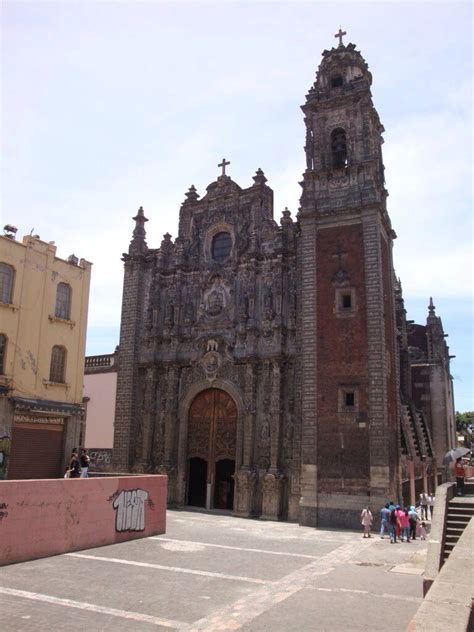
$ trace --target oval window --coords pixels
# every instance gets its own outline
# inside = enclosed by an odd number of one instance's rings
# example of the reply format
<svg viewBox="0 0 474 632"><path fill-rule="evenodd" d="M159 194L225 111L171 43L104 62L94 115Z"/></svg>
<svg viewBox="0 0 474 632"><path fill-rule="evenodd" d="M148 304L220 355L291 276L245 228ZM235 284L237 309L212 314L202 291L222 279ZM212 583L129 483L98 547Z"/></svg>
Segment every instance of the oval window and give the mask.
<svg viewBox="0 0 474 632"><path fill-rule="evenodd" d="M222 232L217 234L213 237L212 244L212 258L216 261L222 261L226 260L229 256L231 251L232 243L231 235L226 232Z"/></svg>

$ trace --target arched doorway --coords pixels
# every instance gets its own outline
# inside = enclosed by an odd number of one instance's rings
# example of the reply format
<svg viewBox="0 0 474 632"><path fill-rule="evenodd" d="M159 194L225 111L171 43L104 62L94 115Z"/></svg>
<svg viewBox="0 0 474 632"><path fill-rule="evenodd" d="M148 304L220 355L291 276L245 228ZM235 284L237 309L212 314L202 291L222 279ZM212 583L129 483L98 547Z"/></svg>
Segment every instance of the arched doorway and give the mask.
<svg viewBox="0 0 474 632"><path fill-rule="evenodd" d="M188 505L222 509L233 509L234 486L237 422L237 409L234 401L226 392L219 389L207 389L196 396L192 403L189 411L187 461L188 470L187 501Z"/></svg>

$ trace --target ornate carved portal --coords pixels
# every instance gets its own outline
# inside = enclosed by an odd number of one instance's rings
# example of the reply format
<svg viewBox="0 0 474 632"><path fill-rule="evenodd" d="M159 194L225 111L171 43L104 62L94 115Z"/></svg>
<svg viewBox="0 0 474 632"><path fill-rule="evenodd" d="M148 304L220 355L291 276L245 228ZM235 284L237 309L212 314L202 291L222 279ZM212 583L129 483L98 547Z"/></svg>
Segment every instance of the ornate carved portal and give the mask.
<svg viewBox="0 0 474 632"><path fill-rule="evenodd" d="M217 389L207 389L195 397L190 408L188 426L188 447L187 452L188 474L187 501L189 505L202 506L208 508L233 509L234 497L234 479L236 451L237 409L233 399L224 391Z"/></svg>

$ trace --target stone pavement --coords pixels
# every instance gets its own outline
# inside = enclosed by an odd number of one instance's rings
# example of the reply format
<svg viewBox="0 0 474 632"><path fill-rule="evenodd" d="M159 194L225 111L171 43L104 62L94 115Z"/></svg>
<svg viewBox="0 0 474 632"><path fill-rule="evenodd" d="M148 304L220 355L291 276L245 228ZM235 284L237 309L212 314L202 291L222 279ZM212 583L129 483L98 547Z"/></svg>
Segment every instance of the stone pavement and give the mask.
<svg viewBox="0 0 474 632"><path fill-rule="evenodd" d="M0 628L6 631L60 632L75 629L94 631L144 631L172 629L194 631L241 630L250 632L277 631L403 631L422 601L422 578L427 542L391 545L388 539L363 539L361 533L338 530L317 530L290 523L266 522L188 511L169 511L167 530L165 535L8 566L0 569Z"/></svg>

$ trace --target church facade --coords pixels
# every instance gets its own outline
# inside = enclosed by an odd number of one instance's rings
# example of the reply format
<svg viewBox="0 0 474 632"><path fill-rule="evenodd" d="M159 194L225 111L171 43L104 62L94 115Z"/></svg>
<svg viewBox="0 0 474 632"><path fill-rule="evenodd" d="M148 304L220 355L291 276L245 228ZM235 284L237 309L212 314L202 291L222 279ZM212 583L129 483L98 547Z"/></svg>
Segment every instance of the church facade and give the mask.
<svg viewBox="0 0 474 632"><path fill-rule="evenodd" d="M243 189L226 174L227 161L221 161L222 173L201 198L192 185L181 207L177 239L166 234L158 249L147 247L144 210L138 210L129 251L123 257L125 270L119 354L113 461L115 471L166 472L169 478L168 499L171 506L189 505L232 510L233 515L296 520L305 525L353 525L362 507L405 496L412 501L418 482L427 489L430 476L435 476L440 457L433 452L428 412L422 413L411 400L411 387L402 388L401 374L411 381L410 351L400 283L395 276L392 259L394 232L387 212L381 144L383 128L372 101L369 67L353 44L325 51L314 82L302 107L306 127L305 162L299 213L294 219L286 208L278 222L274 220L273 193L261 168L256 172L251 186ZM425 445L415 444L414 436L426 437Z"/></svg>

